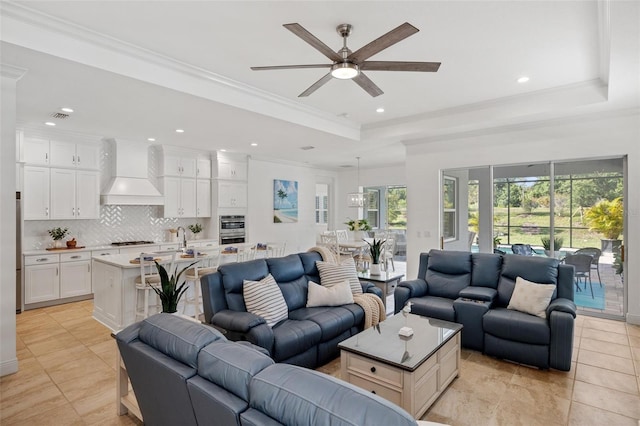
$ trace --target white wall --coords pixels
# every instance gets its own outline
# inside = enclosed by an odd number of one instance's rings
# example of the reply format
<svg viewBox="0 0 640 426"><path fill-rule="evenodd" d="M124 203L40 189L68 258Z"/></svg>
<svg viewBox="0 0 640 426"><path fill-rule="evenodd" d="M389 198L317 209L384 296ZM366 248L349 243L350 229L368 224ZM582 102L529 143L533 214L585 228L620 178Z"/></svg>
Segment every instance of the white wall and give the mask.
<svg viewBox="0 0 640 426"><path fill-rule="evenodd" d="M443 169L468 168L492 164L496 165L620 156L626 155L628 160L627 178L629 190L625 201L627 205L626 216L625 244L627 256L625 268L625 281L628 287L628 321L640 324L640 193L640 131L640 111L636 109L620 111L614 116L599 117L595 115L537 126L511 130L504 129L500 132L452 140L407 144L408 215L408 278L416 277L418 262L418 253L439 247L439 228L440 218L439 203L433 201L439 199L440 175Z"/></svg>
<svg viewBox="0 0 640 426"><path fill-rule="evenodd" d="M246 217L248 234L248 241L253 242L271 242L286 241L286 254L305 251L316 244L315 201L316 183L328 183L335 182L335 172L289 164L250 158L248 176L248 212ZM273 184L274 179L298 181L298 223L273 223Z"/></svg>
<svg viewBox="0 0 640 426"><path fill-rule="evenodd" d="M16 217L15 197L16 187L16 82L22 75L24 70L13 69L4 65L0 65L1 82L0 91L1 95L0 122L0 146L2 154L0 158L0 236L0 296L0 377L18 371L18 362L16 354Z"/></svg>

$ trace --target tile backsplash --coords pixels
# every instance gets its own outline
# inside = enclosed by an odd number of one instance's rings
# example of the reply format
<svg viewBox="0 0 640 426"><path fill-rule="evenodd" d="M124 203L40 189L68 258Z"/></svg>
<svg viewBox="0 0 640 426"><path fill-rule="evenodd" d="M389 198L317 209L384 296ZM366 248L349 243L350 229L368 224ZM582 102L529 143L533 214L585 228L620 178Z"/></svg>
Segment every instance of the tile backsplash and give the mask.
<svg viewBox="0 0 640 426"><path fill-rule="evenodd" d="M75 237L79 244L84 246L107 245L115 241L148 240L159 242L164 241L170 241L169 229L182 226L186 229L187 225L198 222L204 226L203 237L208 238L214 235L213 230L209 229L209 218L162 218L162 206L133 206L105 205L100 207L100 219L94 220L46 220L36 221L30 220L24 222L23 239L22 245L24 250L32 250L43 249L52 245L52 240L47 231L55 227L69 228L71 237ZM187 237L192 238L188 230Z"/></svg>

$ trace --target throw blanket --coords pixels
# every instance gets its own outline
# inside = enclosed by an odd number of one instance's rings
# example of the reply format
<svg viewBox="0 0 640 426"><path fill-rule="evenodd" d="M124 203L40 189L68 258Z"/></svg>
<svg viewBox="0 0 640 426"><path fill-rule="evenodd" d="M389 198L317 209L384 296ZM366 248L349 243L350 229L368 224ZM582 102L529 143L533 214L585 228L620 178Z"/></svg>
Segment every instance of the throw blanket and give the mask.
<svg viewBox="0 0 640 426"><path fill-rule="evenodd" d="M377 295L370 293L363 293L359 294L353 294L354 302L363 308L365 314L364 325L364 329L374 326L386 319L386 314L384 305L381 299ZM338 264L336 257L332 251L328 247L314 246L307 251L311 252L314 251L320 254L324 261Z"/></svg>

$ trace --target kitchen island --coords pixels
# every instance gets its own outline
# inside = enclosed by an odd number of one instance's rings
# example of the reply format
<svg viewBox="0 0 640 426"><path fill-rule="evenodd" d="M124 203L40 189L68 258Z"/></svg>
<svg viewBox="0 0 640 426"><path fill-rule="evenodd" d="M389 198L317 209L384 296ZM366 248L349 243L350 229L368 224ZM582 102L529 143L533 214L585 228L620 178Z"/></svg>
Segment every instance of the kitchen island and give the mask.
<svg viewBox="0 0 640 426"><path fill-rule="evenodd" d="M135 299L136 295L135 280L140 274L140 264L131 262L136 256L132 254L113 254L115 255L96 256L92 257L92 276L94 300L93 318L100 322L114 332L117 332L136 321L135 312ZM171 260L171 254L164 252L159 252L156 257L160 264L169 264ZM194 258L183 258L178 255L176 259L177 268L181 268L193 262Z"/></svg>

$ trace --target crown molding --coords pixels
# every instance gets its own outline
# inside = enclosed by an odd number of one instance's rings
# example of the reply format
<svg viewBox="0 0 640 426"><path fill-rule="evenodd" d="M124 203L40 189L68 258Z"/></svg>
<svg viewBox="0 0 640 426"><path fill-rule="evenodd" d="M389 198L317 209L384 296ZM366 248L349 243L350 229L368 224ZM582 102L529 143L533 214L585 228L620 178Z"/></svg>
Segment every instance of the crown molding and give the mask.
<svg viewBox="0 0 640 426"><path fill-rule="evenodd" d="M403 145L408 146L422 145L423 144L484 136L488 135L523 131L557 126L583 122L588 121L596 121L621 117L630 117L637 116L640 120L640 107L632 107L608 111L591 111L587 113L570 115L520 123L509 124L461 132L410 139L402 141Z"/></svg>
<svg viewBox="0 0 640 426"><path fill-rule="evenodd" d="M4 19L12 19L16 22L30 26L30 31L48 32L52 35L63 36L93 47L98 47L114 54L172 71L182 76L196 80L198 84L208 89L191 94L244 109L351 139L359 140L361 126L353 121L295 102L286 98L234 80L196 66L182 62L156 52L95 31L77 24L47 14L31 8L23 4L2 1L0 5L0 11ZM44 49L32 44L35 37L31 33L28 37L8 32L2 36L6 41L45 53L64 58L177 90L182 90L172 85L164 84L156 80L148 80L113 69L108 69L100 64L66 56L54 50L58 45L48 37L43 36L41 40L51 40ZM100 55L93 51L93 60ZM203 93L216 93L214 97Z"/></svg>
<svg viewBox="0 0 640 426"><path fill-rule="evenodd" d="M0 63L0 75L4 78L10 78L16 80L16 81L23 77L28 71L27 69L4 63Z"/></svg>
<svg viewBox="0 0 640 426"><path fill-rule="evenodd" d="M85 132L56 129L52 127L42 127L29 123L17 121L16 124L16 130L21 131L30 137L53 138L68 139L66 140L72 139L73 142L92 142L99 143L106 137L103 135L99 135Z"/></svg>

